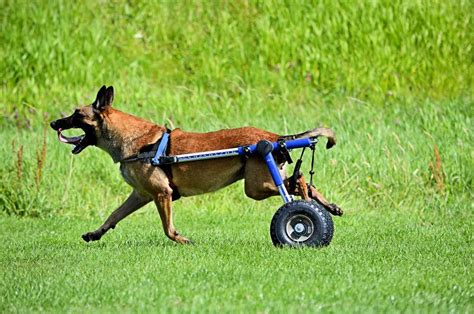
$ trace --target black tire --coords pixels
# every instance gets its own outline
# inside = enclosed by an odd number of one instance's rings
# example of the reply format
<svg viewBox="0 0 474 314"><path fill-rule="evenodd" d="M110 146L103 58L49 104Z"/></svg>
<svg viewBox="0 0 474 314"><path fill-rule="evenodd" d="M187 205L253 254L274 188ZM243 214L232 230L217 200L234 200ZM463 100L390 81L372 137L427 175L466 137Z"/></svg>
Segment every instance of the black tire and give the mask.
<svg viewBox="0 0 474 314"><path fill-rule="evenodd" d="M334 227L332 219L330 215L323 206L315 201L296 200L283 205L278 210L273 217L270 228L270 233L272 241L275 246L289 246L293 247L308 246L320 247L329 245L332 239L334 231Z"/></svg>

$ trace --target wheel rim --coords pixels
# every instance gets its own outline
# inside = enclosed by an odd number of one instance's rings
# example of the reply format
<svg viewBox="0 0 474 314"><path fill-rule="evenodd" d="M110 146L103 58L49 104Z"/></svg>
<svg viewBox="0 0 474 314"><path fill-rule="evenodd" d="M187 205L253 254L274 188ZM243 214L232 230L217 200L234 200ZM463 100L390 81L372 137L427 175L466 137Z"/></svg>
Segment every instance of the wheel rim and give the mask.
<svg viewBox="0 0 474 314"><path fill-rule="evenodd" d="M299 242L303 242L307 240L311 237L314 232L314 224L308 216L299 214L300 215L291 216L286 225L286 232L288 236L292 241Z"/></svg>

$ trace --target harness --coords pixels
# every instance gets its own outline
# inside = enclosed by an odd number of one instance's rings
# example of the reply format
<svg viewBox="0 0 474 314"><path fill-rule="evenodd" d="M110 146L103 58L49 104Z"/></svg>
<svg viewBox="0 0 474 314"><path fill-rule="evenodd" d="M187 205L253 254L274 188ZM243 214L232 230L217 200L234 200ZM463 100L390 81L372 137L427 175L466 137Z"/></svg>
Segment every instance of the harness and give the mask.
<svg viewBox="0 0 474 314"><path fill-rule="evenodd" d="M302 175L300 171L302 160L306 147L310 147L312 151L312 155L310 177L310 187L312 184L314 172L313 170L314 162L315 144L318 142L317 137L299 139L287 141L280 137L277 142L273 143L263 140L256 144L248 146L242 146L234 148L194 153L184 154L174 156L169 154L168 146L171 130L167 129L160 139L156 143L146 146L137 154L120 160L122 163L139 161L160 167L165 173L169 179L170 185L173 190L173 201L181 197L176 185L172 182L172 177L171 164L200 160L206 160L234 156L241 156L247 158L256 152L263 157L271 159L270 165L273 165L274 172L278 173L274 160L270 153L274 151L278 163L287 162L291 164L293 162L289 153L292 148L304 147L300 157L297 161L292 177L290 177L289 186L290 190L295 190L297 181Z"/></svg>
<svg viewBox="0 0 474 314"><path fill-rule="evenodd" d="M139 153L125 158L118 161L122 163L140 161L146 163L150 163L155 166L158 166L165 163L162 159L162 157L166 157L166 154L168 146L169 138L171 130L167 129L165 133L163 133L162 137L155 143L151 145L146 146L141 149Z"/></svg>
<svg viewBox="0 0 474 314"><path fill-rule="evenodd" d="M125 163L139 161L146 163L150 163L154 166L160 167L165 173L169 180L172 191L173 189L172 199L175 200L179 199L181 196L178 190L176 185L172 182L172 173L170 165L173 163L173 156L167 156L168 147L170 134L171 130L167 129L160 139L155 143L142 148L142 151L137 154L123 159L118 162Z"/></svg>

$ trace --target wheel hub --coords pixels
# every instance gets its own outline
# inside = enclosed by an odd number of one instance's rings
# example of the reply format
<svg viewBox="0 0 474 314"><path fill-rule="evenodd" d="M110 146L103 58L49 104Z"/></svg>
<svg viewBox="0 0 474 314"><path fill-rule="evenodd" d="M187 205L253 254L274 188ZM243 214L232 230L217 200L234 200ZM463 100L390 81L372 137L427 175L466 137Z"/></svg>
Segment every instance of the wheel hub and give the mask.
<svg viewBox="0 0 474 314"><path fill-rule="evenodd" d="M289 219L286 225L286 232L288 236L292 241L299 242L304 242L310 238L314 231L314 224L308 216L299 214L294 216Z"/></svg>
<svg viewBox="0 0 474 314"><path fill-rule="evenodd" d="M301 223L297 223L294 227L295 232L300 233L301 233L305 230L305 226Z"/></svg>

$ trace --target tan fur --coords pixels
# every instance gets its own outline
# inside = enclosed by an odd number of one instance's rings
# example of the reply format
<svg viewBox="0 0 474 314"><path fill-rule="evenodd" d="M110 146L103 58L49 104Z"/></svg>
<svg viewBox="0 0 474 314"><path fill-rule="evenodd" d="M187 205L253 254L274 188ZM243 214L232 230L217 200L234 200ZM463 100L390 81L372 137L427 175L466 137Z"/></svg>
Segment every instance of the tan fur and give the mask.
<svg viewBox="0 0 474 314"><path fill-rule="evenodd" d="M112 108L113 90L111 96L99 96L107 91L99 92L96 102L91 105L80 108L74 113L79 114L81 126L72 125L79 119L73 120L73 116L52 122L51 126L57 130L62 125L69 127L80 127L84 129L88 138L97 138L95 145L107 152L115 162L120 162L120 171L124 179L134 189L127 200L111 214L101 227L82 236L85 241L98 240L122 219L151 201L155 203L162 222L164 232L171 239L180 243L186 243L190 241L178 233L173 225L172 204L173 187L177 188L182 196L190 196L215 191L241 179L245 179L245 195L258 201L279 194L261 157L254 156L247 159L243 157L233 157L171 165L171 178L160 168L141 161L129 162L121 162L125 158L135 155L143 148L158 141L166 130L164 127ZM261 140L276 141L280 136L274 133L251 127L235 128L206 133L185 132L180 129L173 130L170 135L169 150L172 155L231 148L239 146L254 144ZM295 191L289 191L296 195L302 195L305 199L309 199L304 178L300 177ZM331 206L312 186L311 191L319 200L323 198L323 205ZM282 176L286 181L285 164L281 162L280 169ZM328 129L322 129L324 134L332 137L333 133ZM292 137L304 136L307 132ZM333 136L330 140L335 144Z"/></svg>

